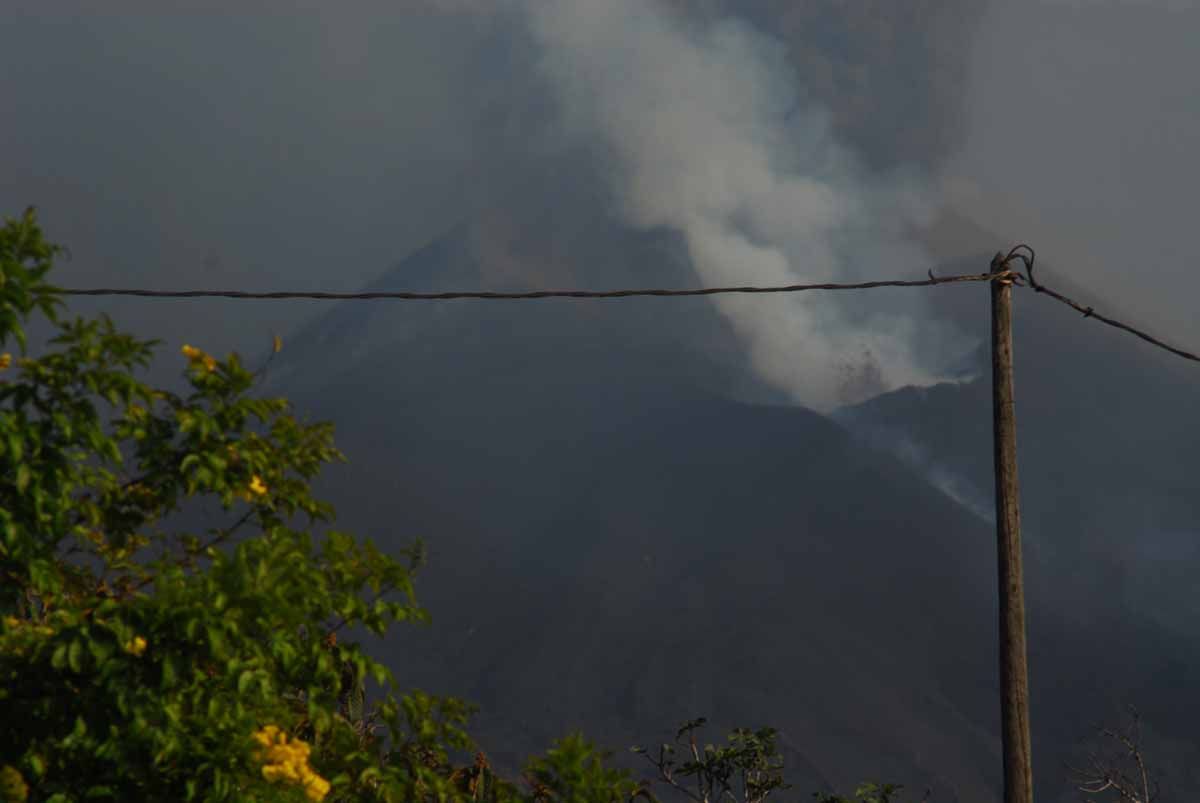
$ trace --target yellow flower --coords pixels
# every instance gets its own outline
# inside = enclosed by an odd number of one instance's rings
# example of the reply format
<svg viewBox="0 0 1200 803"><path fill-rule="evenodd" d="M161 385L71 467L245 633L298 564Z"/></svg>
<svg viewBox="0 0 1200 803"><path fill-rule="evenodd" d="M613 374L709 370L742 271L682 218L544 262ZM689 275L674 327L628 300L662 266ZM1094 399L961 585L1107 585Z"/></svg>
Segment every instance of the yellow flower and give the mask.
<svg viewBox="0 0 1200 803"><path fill-rule="evenodd" d="M304 783L304 790L307 797L313 801L321 801L328 793L331 786L330 782L318 775L310 774L306 779Z"/></svg>
<svg viewBox="0 0 1200 803"><path fill-rule="evenodd" d="M264 747L271 745L275 740L280 731L278 727L274 725L268 725L251 735L253 739Z"/></svg>
<svg viewBox="0 0 1200 803"><path fill-rule="evenodd" d="M10 353L4 352L6 353L0 354L0 371L7 369L11 365L12 357Z"/></svg>
<svg viewBox="0 0 1200 803"><path fill-rule="evenodd" d="M182 346L181 351L193 365L202 364L207 371L212 372L216 370L217 364L216 360L202 350L186 344Z"/></svg>
<svg viewBox="0 0 1200 803"><path fill-rule="evenodd" d="M124 650L136 657L140 657L144 652L147 646L147 642L142 636L136 636L124 645Z"/></svg>
<svg viewBox="0 0 1200 803"><path fill-rule="evenodd" d="M252 479L249 485L249 491L254 494L259 496L267 494L267 487L258 475L253 475Z"/></svg>
<svg viewBox="0 0 1200 803"><path fill-rule="evenodd" d="M263 748L256 757L264 763L261 771L265 780L272 782L286 782L302 786L307 797L313 801L321 801L328 793L331 786L329 782L317 774L308 764L310 746L301 740L289 740L289 735L273 725L267 725L251 736Z"/></svg>
<svg viewBox="0 0 1200 803"><path fill-rule="evenodd" d="M11 629L15 629L21 626L21 622L17 618L10 616L5 617L3 621L7 628Z"/></svg>

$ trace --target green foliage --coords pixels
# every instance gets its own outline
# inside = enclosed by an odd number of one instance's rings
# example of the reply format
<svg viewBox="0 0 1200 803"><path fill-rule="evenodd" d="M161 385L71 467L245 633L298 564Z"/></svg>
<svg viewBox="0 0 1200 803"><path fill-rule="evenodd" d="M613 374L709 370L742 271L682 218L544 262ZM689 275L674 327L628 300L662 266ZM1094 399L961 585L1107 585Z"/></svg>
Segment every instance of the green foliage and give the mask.
<svg viewBox="0 0 1200 803"><path fill-rule="evenodd" d="M771 728L751 729L736 728L727 735L725 745L705 744L702 748L696 736L706 723L704 717L685 722L677 731L675 744L662 744L652 753L643 747L634 747L632 751L645 757L656 770L657 780L679 798L701 803L762 803L774 793L792 788L783 777L784 761L777 748L777 731ZM865 783L856 788L854 799L830 793L813 793L816 803L892 803L902 790L900 785ZM658 800L643 786L634 793L650 801Z"/></svg>
<svg viewBox="0 0 1200 803"><path fill-rule="evenodd" d="M599 751L580 734L573 734L561 740L542 757L533 759L526 765L525 776L532 789L532 800L538 803L617 803L628 800L639 789L626 772L605 766L605 755Z"/></svg>
<svg viewBox="0 0 1200 803"><path fill-rule="evenodd" d="M653 756L645 748L635 747L634 752L645 756L656 769L660 781L698 803L711 803L718 800L737 801L741 803L761 803L776 791L790 788L783 780L783 761L776 747L776 730L768 728L753 731L741 728L733 730L727 737L727 744L722 746L707 744L701 748L697 740L697 731L707 723L703 717L685 723L676 731L676 745L663 743ZM681 745L684 757L682 761L675 757Z"/></svg>
<svg viewBox="0 0 1200 803"><path fill-rule="evenodd" d="M324 464L341 459L328 424L302 423L284 400L251 396L256 377L234 354L220 361L191 346L183 347L185 394L152 387L135 378L156 345L117 332L111 321L60 318L58 295L44 279L59 249L45 241L31 210L0 230L0 720L21 725L0 729L0 784L9 798L25 787L30 800L121 799L206 800L305 799L303 783L264 777L265 747L254 736L267 726L279 727L291 756L309 751L288 770L331 782L332 799L393 799L425 769L400 759L418 749L444 752L465 746L466 706L459 701L396 694L390 671L352 643L338 643L337 633L348 626L382 635L395 622L426 620L413 596L412 577L419 551L394 556L328 527L334 511L311 495L310 482ZM56 330L45 354L28 358L25 328L37 312ZM180 530L177 520L201 507L225 520L200 532ZM384 686L379 701L367 710L364 686L369 679ZM313 782L307 797L324 797L323 785ZM18 345L18 359L3 349Z"/></svg>

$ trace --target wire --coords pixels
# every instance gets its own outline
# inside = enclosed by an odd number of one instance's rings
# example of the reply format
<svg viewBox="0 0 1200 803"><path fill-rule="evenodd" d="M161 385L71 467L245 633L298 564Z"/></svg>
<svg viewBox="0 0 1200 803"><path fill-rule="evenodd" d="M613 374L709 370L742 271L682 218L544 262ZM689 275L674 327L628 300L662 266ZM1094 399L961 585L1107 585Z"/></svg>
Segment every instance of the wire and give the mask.
<svg viewBox="0 0 1200 803"><path fill-rule="evenodd" d="M1091 318L1131 334L1164 350L1190 361L1200 362L1200 355L1172 346L1139 329L1096 312L1093 307L1084 305L1037 281L1034 274L1035 252L1030 246L1022 243L1011 249L1007 256L1000 259L998 264L1005 266L1015 259L1019 259L1024 263L1026 271L1024 278L1036 293L1044 294L1082 313L1085 318ZM1027 250L1028 255L1018 253Z"/></svg>
<svg viewBox="0 0 1200 803"><path fill-rule="evenodd" d="M1029 286L1038 293L1044 294L1096 320L1129 333L1153 345L1190 361L1200 362L1200 355L1170 345L1135 327L1105 316L1037 281L1034 275L1035 252L1028 245L1020 244L999 260L1002 269L1015 259L1023 260L1026 270L1024 274L1006 269L986 274L968 274L939 277L930 272L925 280L887 280L852 283L823 283L770 286L735 286L691 289L626 289L606 291L571 290L545 290L514 292L468 291L434 292L367 292L347 293L290 291L256 292L228 290L192 290L174 291L102 288L90 289L58 288L57 292L69 296L114 296L156 298L220 298L262 300L385 300L440 301L467 299L488 300L524 300L562 298L583 299L604 299L642 297L679 297L733 294L765 294L825 290L861 290L891 287L926 287L945 284L971 282L988 282L1001 279Z"/></svg>
<svg viewBox="0 0 1200 803"><path fill-rule="evenodd" d="M998 274L958 275L937 278L931 274L929 279L873 281L857 283L826 283L771 286L737 286L691 289L627 289L607 291L567 290L547 290L516 292L465 291L445 292L369 292L347 293L317 292L255 292L224 290L202 290L168 291L133 289L59 289L60 294L80 296L123 296L165 298L186 298L209 297L267 300L295 299L338 300L377 300L381 299L435 301L465 299L498 300L518 300L560 298L593 299L639 297L672 297L741 294L787 293L814 290L859 290L886 287L922 287L961 282L979 282L995 280Z"/></svg>
<svg viewBox="0 0 1200 803"><path fill-rule="evenodd" d="M1039 285L1032 288L1037 292L1044 294L1083 313L1085 318L1091 318L1129 333L1173 354L1191 361L1200 362L1200 355L1172 346L1144 332L1124 323L1107 317L1094 311L1092 307L1085 307L1077 302L1043 285Z"/></svg>

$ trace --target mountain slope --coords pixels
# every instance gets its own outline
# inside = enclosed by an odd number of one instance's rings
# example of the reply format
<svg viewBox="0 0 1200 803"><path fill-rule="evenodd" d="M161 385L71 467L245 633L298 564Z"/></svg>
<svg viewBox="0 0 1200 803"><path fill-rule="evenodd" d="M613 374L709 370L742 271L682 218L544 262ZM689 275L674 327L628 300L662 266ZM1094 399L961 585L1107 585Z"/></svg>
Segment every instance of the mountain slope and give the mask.
<svg viewBox="0 0 1200 803"><path fill-rule="evenodd" d="M654 299L613 305L552 302L530 304L344 305L291 341L274 382L301 407L334 419L350 463L331 472L326 487L344 525L390 544L425 536L431 556L419 588L436 624L379 646L403 677L419 687L466 696L483 705L477 733L494 758L508 765L574 726L615 747L663 738L678 721L704 714L720 727L767 724L780 728L797 788L847 787L869 776L898 781L946 800L998 797L994 546L988 522L938 489L924 466L895 453L895 432L906 433L948 466L963 458L976 486L990 459L987 400L978 383L893 394L854 410L854 431L805 409L731 401L728 397L770 399L743 370L734 335L705 301L665 305ZM1055 504L1033 501L1025 523L1039 550L1030 564L1030 624L1038 785L1054 798L1062 788L1060 764L1116 691L1153 710L1192 699L1152 681L1183 686L1195 650L1122 608L1061 591L1061 544L1081 536L1046 526ZM470 222L380 279L378 288L564 285L578 277L544 279L564 253L592 266L621 257L613 284L634 280L652 265L655 283L690 284L686 261L666 234L633 235L610 223L550 217L495 233L495 222ZM1074 495L1076 513L1090 504L1087 484L1104 471L1090 467L1052 482L1022 440L1027 483ZM1061 361L1085 360L1092 341L1072 333L1078 321L1046 317L1044 337L1062 345ZM944 314L968 317L976 295L946 295ZM1043 354L1045 399L1053 398L1059 362ZM1076 408L1062 400L1056 426ZM1138 361L1105 365L1148 370ZM1115 651L1105 632L1124 640ZM550 247L534 235L549 230Z"/></svg>

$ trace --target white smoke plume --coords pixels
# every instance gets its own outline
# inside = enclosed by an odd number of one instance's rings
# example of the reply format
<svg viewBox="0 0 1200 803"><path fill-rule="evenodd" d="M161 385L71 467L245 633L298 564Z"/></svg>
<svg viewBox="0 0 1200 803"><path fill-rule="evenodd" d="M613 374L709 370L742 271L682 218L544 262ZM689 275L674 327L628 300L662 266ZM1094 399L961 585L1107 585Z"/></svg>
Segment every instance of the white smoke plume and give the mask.
<svg viewBox="0 0 1200 803"><path fill-rule="evenodd" d="M873 278L920 278L931 265L909 234L936 212L913 177L870 178L832 136L826 113L805 101L780 44L736 21L693 18L658 0L531 0L518 4L542 53L541 68L561 107L566 135L595 145L610 169L611 193L624 220L636 228L666 227L681 233L703 284L781 284ZM759 375L803 404L825 411L900 386L939 382L947 357L966 353L941 328L922 319L922 291L900 290L840 297L824 292L765 297L722 296L715 301L744 340ZM479 12L480 6L457 0L458 9Z"/></svg>
<svg viewBox="0 0 1200 803"><path fill-rule="evenodd" d="M734 21L700 22L674 13L661 3L644 0L560 0L528 6L534 33L545 50L544 68L560 96L569 130L581 136L598 136L614 167L611 187L628 222L637 227L670 227L682 233L701 279L708 284L771 284L923 275L929 263L907 233L934 212L914 183L896 179L872 184L846 150L833 141L824 113L806 104L777 44ZM744 339L758 372L802 403L824 410L888 388L937 382L943 350L922 351L936 340L936 327L921 322L921 300L911 291L884 291L884 298L833 298L828 292L770 298L719 297L717 302ZM846 384L846 371L873 381Z"/></svg>

